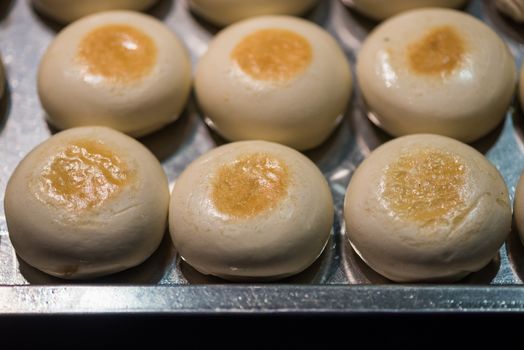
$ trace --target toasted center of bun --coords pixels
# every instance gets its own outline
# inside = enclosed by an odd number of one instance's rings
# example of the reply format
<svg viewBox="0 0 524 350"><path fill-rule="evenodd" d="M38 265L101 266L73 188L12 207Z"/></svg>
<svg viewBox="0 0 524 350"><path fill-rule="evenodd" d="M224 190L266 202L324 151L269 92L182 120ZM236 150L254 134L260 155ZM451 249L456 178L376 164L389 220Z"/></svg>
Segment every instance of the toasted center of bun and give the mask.
<svg viewBox="0 0 524 350"><path fill-rule="evenodd" d="M80 63L86 67L87 73L97 78L101 78L120 83L130 83L140 79L149 74L152 70L156 62L157 54L157 48L152 38L140 30L129 25L119 24L112 24L99 27L88 33L81 41L77 53Z"/></svg>
<svg viewBox="0 0 524 350"><path fill-rule="evenodd" d="M433 28L420 39L412 44L408 47L408 57L409 65L412 71L418 74L440 76L449 74L459 67L465 56L466 50L464 41L456 29L451 26L439 26Z"/></svg>
<svg viewBox="0 0 524 350"><path fill-rule="evenodd" d="M464 207L465 203L462 195L466 180L466 174L465 165L455 156L439 149L423 149L405 154L387 167L382 185L383 189L383 198L388 206L395 214L404 219L426 223L432 223L447 222L451 215Z"/></svg>
<svg viewBox="0 0 524 350"><path fill-rule="evenodd" d="M289 172L285 162L271 155L263 153L256 153L241 157L231 164L222 166L217 172L212 188L212 201L219 212L235 218L248 218L273 208L286 196L289 184Z"/></svg>
<svg viewBox="0 0 524 350"><path fill-rule="evenodd" d="M129 183L132 177L125 163L102 142L88 139L77 141L68 145L51 158L41 173L39 180L39 189L38 198L47 204L63 207L70 210L79 210L93 208L99 206L113 196Z"/></svg>
<svg viewBox="0 0 524 350"><path fill-rule="evenodd" d="M312 49L306 38L292 31L284 29L263 29L255 32L245 37L234 49L231 56L243 71L254 79L268 81L287 81L294 78L305 70L311 63L313 54Z"/></svg>

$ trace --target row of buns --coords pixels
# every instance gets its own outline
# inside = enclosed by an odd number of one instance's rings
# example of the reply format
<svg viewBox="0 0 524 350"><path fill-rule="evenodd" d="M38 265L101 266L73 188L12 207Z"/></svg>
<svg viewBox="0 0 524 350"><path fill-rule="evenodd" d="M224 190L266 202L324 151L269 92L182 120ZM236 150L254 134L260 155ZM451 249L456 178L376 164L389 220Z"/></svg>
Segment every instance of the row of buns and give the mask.
<svg viewBox="0 0 524 350"><path fill-rule="evenodd" d="M303 271L322 253L331 233L334 213L330 187L317 166L298 151L316 147L327 138L344 114L351 95L352 81L350 66L338 43L325 30L303 19L281 16L258 17L234 24L218 34L199 63L195 79L196 98L210 126L230 141L265 140L236 142L217 148L194 161L177 179L171 194L162 168L157 159L138 142L116 130L137 137L151 132L178 118L191 90L191 66L182 41L158 20L133 12L113 10L81 19L62 30L42 58L38 80L39 96L52 124L64 130L35 148L18 166L7 185L5 206L9 235L18 255L31 265L47 273L64 278L89 278L116 272L141 263L157 248L169 219L169 230L179 255L200 272L232 280L275 280ZM356 76L372 120L394 136L417 133L388 142L371 154L355 172L347 190L344 211L348 240L366 263L382 275L396 281L457 280L489 263L511 230L511 208L507 188L501 176L483 155L461 142L438 134L469 142L490 132L504 117L515 89L516 73L513 57L502 40L490 29L470 16L454 10L430 9L407 12L385 22L375 30L361 48ZM515 206L516 223L523 221L518 205L524 200L517 195ZM37 220L26 220L25 211L30 210Z"/></svg>
<svg viewBox="0 0 524 350"><path fill-rule="evenodd" d="M414 133L437 133L470 143L485 135L501 122L512 99L517 75L513 57L506 45L493 30L470 15L458 11L430 9L409 12L387 21L376 28L365 41L359 53L356 70L358 83L372 121L394 137ZM198 63L194 80L196 97L209 125L228 140L262 139L281 143L300 150L312 149L325 141L341 119L350 99L353 84L349 64L342 50L330 34L311 22L295 18L271 16L255 18L230 26L218 34ZM179 117L189 96L192 83L191 62L183 43L168 27L154 18L134 12L119 11L89 16L70 25L60 32L42 58L38 74L38 93L49 122L59 129L90 125L108 126L137 137L156 131Z"/></svg>
<svg viewBox="0 0 524 350"><path fill-rule="evenodd" d="M503 40L490 28L470 15L455 10L423 9L402 14L379 25L366 39L359 53L356 70L358 83L372 121L394 137L414 133L437 133L471 143L487 134L501 122L513 97L517 76L514 58ZM300 150L314 148L327 139L340 120L351 98L352 80L349 64L343 52L331 35L313 23L298 18L270 16L246 20L228 27L216 35L197 65L194 81L196 98L208 124L227 140L263 139L284 144ZM43 56L38 75L39 96L51 124L60 129L77 126L102 125L117 129L133 136L141 136L155 131L178 118L188 98L192 83L190 58L180 39L158 20L132 12L107 12L79 20L62 30Z"/></svg>
<svg viewBox="0 0 524 350"><path fill-rule="evenodd" d="M233 142L209 151L194 161L178 176L170 193L166 176L159 162L141 143L115 130L103 127L77 127L58 133L39 145L20 162L8 182L5 197L5 214L10 239L19 257L29 264L51 275L68 279L93 278L117 272L140 264L158 248L167 225L175 248L183 259L201 273L233 281L264 281L281 279L303 271L319 257L333 234L334 206L329 184L315 164L300 152L281 144L264 141ZM494 258L510 232L512 216L511 204L506 184L497 169L479 152L460 141L434 134L415 134L394 139L377 148L356 169L347 188L344 205L345 235L356 252L373 270L394 281L455 281L483 268ZM522 237L524 217L524 181L520 180L515 199L515 218Z"/></svg>
<svg viewBox="0 0 524 350"><path fill-rule="evenodd" d="M216 25L224 26L253 16L279 14L286 15L300 15L313 7L319 0L289 0L285 1L275 0L189 0L189 5L193 11ZM144 10L155 4L158 0L114 0L110 2L103 0L91 0L87 2L73 2L66 0L32 0L34 6L44 14L62 23L68 23L90 14L102 11L120 9L137 10ZM372 0L342 0L360 13L376 20L382 20L404 11L416 8L437 6L441 7L458 8L466 4L468 0L398 0L394 1ZM520 0L496 0L495 4L502 12L517 21L524 21L524 2Z"/></svg>

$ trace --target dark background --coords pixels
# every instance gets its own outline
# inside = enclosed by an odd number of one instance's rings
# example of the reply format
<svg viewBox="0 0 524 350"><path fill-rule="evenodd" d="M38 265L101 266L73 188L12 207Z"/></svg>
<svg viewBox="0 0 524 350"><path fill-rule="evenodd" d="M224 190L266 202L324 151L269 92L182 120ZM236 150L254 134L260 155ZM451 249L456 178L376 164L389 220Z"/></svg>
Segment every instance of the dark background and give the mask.
<svg viewBox="0 0 524 350"><path fill-rule="evenodd" d="M28 316L1 316L0 321L0 349L29 349L66 348L72 349L85 348L100 349L126 347L152 349L198 349L205 348L220 349L237 348L336 349L382 349L386 347L427 349L463 347L467 349L505 348L514 344L516 349L523 348L524 318L523 314L504 314L480 313L456 314L372 314L343 315L323 314L247 316L229 315L175 315L136 315Z"/></svg>

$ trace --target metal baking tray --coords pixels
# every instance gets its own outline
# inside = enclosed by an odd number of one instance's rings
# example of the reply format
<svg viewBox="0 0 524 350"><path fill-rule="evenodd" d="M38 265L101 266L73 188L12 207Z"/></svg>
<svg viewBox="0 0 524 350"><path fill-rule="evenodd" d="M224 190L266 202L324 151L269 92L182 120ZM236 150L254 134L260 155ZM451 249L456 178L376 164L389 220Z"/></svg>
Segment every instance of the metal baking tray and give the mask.
<svg viewBox="0 0 524 350"><path fill-rule="evenodd" d="M3 196L8 178L20 160L34 147L55 132L47 123L36 92L36 73L40 58L47 46L61 27L36 13L28 0L2 0L0 4L0 50L6 67L8 88L6 96L0 103L0 236L0 314L167 313L308 313L312 312L347 313L372 312L524 311L524 249L514 231L491 263L480 271L453 285L428 284L424 285L393 284L367 267L347 244L342 212L345 189L356 166L375 148L390 138L369 122L356 82L351 103L340 125L324 145L306 153L321 169L331 185L336 208L336 216L330 241L325 251L315 264L301 274L276 283L264 284L235 284L199 274L179 258L167 233L159 249L142 265L114 275L94 280L70 282L45 275L18 259L9 240L3 208ZM225 141L209 130L192 97L181 119L161 130L140 140L160 159L172 185L179 174L193 159ZM516 98L503 124L473 146L485 154L500 170L509 188L512 199L519 175L524 168L524 126L523 117ZM354 13L340 0L323 0L305 16L332 33L342 46L353 67L361 43L376 24ZM190 52L193 63L206 51L209 41L218 30L193 15L188 9L186 0L161 0L148 12L164 22L182 38ZM524 26L520 26L498 14L491 0L471 0L464 10L478 17L498 32L508 44L520 68L524 50Z"/></svg>

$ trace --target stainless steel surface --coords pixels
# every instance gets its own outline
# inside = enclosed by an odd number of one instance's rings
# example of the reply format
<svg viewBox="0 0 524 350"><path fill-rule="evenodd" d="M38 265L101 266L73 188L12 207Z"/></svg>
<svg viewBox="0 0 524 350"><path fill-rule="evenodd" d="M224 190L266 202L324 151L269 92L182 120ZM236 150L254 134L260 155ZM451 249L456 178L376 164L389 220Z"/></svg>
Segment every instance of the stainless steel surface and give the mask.
<svg viewBox="0 0 524 350"><path fill-rule="evenodd" d="M261 285L235 285L200 274L179 259L167 235L158 251L142 265L124 272L91 281L69 282L45 275L18 259L10 243L3 211L3 194L0 204L0 314L30 313L157 312L165 313L188 312L317 312L478 311L524 311L524 288L519 286L524 278L524 250L515 233L511 235L497 257L485 268L455 285L405 285L393 284L371 270L358 258L346 241L342 216L342 206L345 190L354 169L372 150L390 138L368 121L356 83L352 102L341 124L325 144L307 154L321 169L330 183L335 200L336 216L331 239L324 253L314 265L301 274L277 283ZM6 67L8 87L6 96L0 105L0 193L4 193L8 178L20 160L35 146L53 133L47 123L36 92L36 73L40 56L61 27L37 14L26 0L11 1L0 0L0 51ZM224 142L206 126L192 99L182 118L159 132L140 140L160 158L171 184L188 164L199 155ZM524 167L524 123L516 100L502 126L473 145L485 154L502 173L512 196L519 176ZM374 24L350 11L338 0L323 0L307 17L321 25L333 34L341 44L353 66L361 43ZM216 29L190 14L185 0L162 0L150 12L169 26L182 38L189 50L194 64L205 51ZM524 53L524 30L498 14L491 0L472 0L465 10L480 18L497 31L510 46L519 67Z"/></svg>

